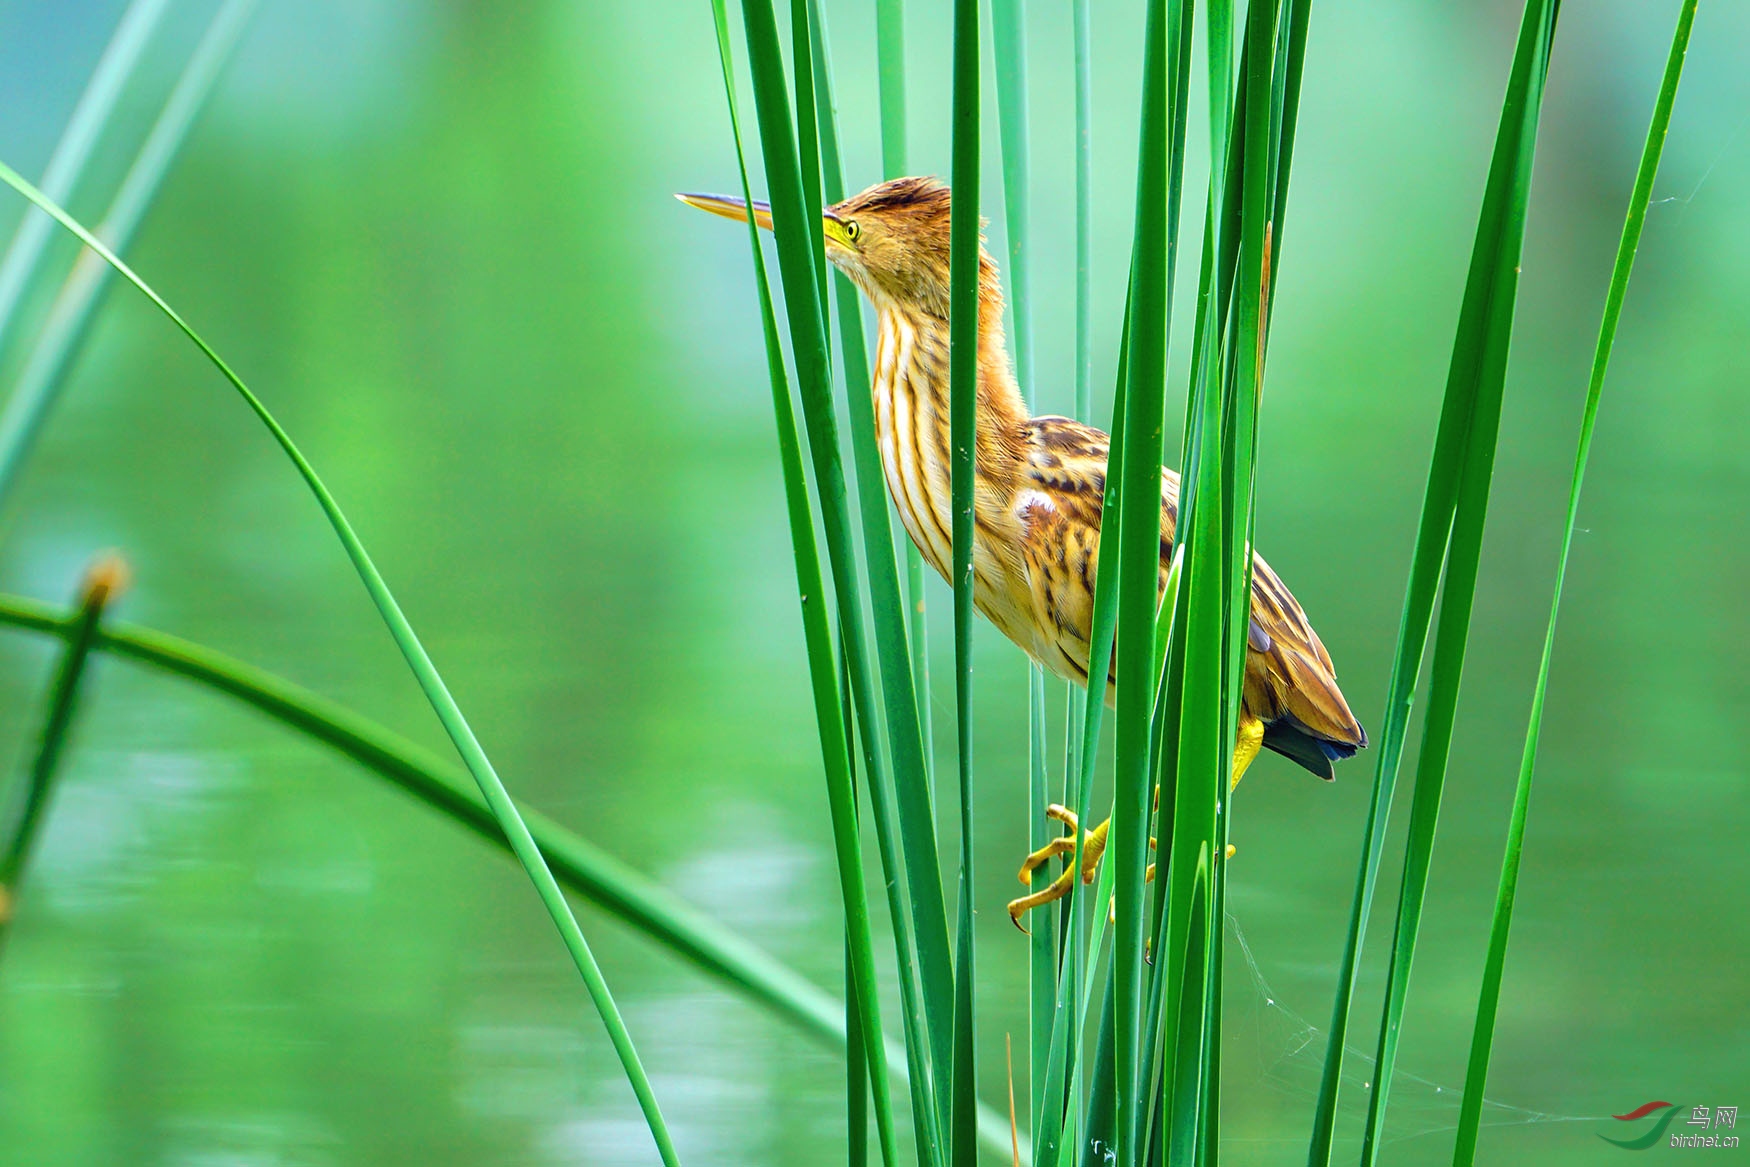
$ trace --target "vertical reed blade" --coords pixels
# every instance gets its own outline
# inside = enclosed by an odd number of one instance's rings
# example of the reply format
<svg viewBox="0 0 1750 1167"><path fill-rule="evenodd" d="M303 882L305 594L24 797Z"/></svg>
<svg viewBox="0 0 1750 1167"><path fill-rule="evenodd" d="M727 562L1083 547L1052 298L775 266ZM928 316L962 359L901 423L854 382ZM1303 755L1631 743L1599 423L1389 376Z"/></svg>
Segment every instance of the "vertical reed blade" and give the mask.
<svg viewBox="0 0 1750 1167"><path fill-rule="evenodd" d="M1509 823L1468 1062L1453 1159L1454 1167L1470 1167L1474 1164L1485 1088L1503 977L1534 769L1561 601L1586 466L1612 347L1674 104L1697 7L1697 0L1682 1L1660 88L1643 149L1616 256L1595 351L1575 456L1550 609Z"/></svg>
<svg viewBox="0 0 1750 1167"><path fill-rule="evenodd" d="M872 403L868 392L869 366L858 293L843 277L833 281L837 297L842 375L846 391L851 438L875 635L888 659L903 658L905 634L895 564L891 554L892 538L883 477L876 448ZM819 0L808 0L807 10L814 75L812 86L818 130L823 196L834 204L846 197L839 144L829 42ZM883 1079L873 1081L876 1122L884 1163L893 1164L898 1153L889 1091ZM916 1014L917 980L907 972L902 981L907 1034L923 1038ZM907 1052L915 1061L911 1078L920 1085L928 1078L922 1064L923 1044L908 1037ZM895 699L908 708L915 704L905 687L910 678L903 669L897 670ZM840 680L846 703L850 697L848 663ZM868 1018L872 1033L880 1032L879 1013L875 1008ZM868 742L873 727L857 726ZM870 774L871 790L886 785ZM872 548L890 549L886 556L870 552ZM846 725L853 723L847 707ZM903 967L909 969L909 951Z"/></svg>
<svg viewBox="0 0 1750 1167"><path fill-rule="evenodd" d="M1371 1088L1362 1161L1369 1164L1377 1155L1442 784L1466 636L1498 424L1537 123L1557 7L1555 0L1529 0L1526 6L1485 191L1405 599L1386 711L1378 739L1375 777L1309 1148L1309 1167L1329 1164L1350 1007L1414 692L1422 663L1437 592L1444 592L1410 834L1374 1082Z"/></svg>
<svg viewBox="0 0 1750 1167"><path fill-rule="evenodd" d="M953 1035L953 969L934 819L903 642L880 636L876 644L883 688L878 694L861 617L863 605L831 391L824 318L812 257L820 220L807 215L772 0L747 0L743 8L763 155L771 199L781 279L831 577L850 663L853 699L865 769L872 781L871 802L894 916L902 979L915 967L920 986L910 1005L920 1010L927 1041L922 1055L934 1090L945 1090ZM892 783L872 736L885 723L892 766ZM889 553L881 547L865 546L871 561Z"/></svg>
<svg viewBox="0 0 1750 1167"><path fill-rule="evenodd" d="M979 320L980 233L979 0L955 0L952 135L953 148L950 259L950 467L957 749L960 820L959 886L950 1143L954 1167L977 1167L973 1130L977 1071L975 1011L974 856L972 693L973 552Z"/></svg>

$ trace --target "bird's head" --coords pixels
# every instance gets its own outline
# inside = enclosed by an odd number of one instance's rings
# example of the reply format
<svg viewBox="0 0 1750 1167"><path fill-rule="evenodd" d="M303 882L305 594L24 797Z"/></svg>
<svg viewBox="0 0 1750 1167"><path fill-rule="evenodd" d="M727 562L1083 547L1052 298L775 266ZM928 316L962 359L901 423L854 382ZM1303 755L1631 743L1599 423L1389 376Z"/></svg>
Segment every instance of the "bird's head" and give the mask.
<svg viewBox="0 0 1750 1167"><path fill-rule="evenodd" d="M877 184L824 210L823 223L827 257L877 304L892 302L945 319L949 316L950 190L943 183L928 177L905 177ZM749 204L737 197L685 194L677 196L690 206L745 222ZM1001 304L1000 284L993 261L980 247L980 286L984 313ZM769 204L753 203L755 222L769 230L772 226Z"/></svg>

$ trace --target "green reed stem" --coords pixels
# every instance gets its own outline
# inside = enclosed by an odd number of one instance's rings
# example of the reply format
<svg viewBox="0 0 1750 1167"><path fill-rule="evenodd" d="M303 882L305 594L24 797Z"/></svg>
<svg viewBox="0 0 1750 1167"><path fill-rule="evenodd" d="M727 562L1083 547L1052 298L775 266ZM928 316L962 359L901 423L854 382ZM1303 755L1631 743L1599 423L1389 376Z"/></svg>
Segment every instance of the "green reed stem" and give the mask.
<svg viewBox="0 0 1750 1167"><path fill-rule="evenodd" d="M906 176L906 147L907 125L905 83L904 0L875 0L881 153L884 178L891 179Z"/></svg>
<svg viewBox="0 0 1750 1167"><path fill-rule="evenodd" d="M888 697L918 709L918 701L903 688L917 675L906 671L905 622L900 614L903 604L893 552L893 535L886 500L886 486L876 440L866 340L858 291L842 274L833 280L841 346L841 371L846 392L852 451L876 639L887 659L902 663L894 669L895 690ZM846 195L838 138L836 106L824 14L816 1L809 4L817 78L814 86L825 199L835 204ZM918 1060L912 1076L914 1099L913 1116L920 1144L935 1147L937 1139L926 1131L936 1120L936 1106L925 1103L930 1076L924 1069L928 1040L919 1011L921 992L915 974L910 930L896 928L896 944L901 972L901 993L908 1048ZM901 863L889 833L878 829L884 866L891 872ZM879 755L879 743L874 726L856 725L867 749ZM888 788L873 767L868 773L871 792ZM890 907L896 914L902 910L895 885L890 893ZM890 801L883 794L877 810L878 824ZM885 555L869 550L887 548Z"/></svg>
<svg viewBox="0 0 1750 1167"><path fill-rule="evenodd" d="M1426 719L1419 751L1396 923L1360 1162L1371 1167L1378 1159L1452 738L1498 435L1539 117L1558 7L1557 0L1528 0L1502 113L1459 323L1441 423L1406 609L1405 639L1413 639L1417 664L1427 624L1410 625L1411 615L1420 617L1419 568L1437 549L1445 552L1446 569L1434 646ZM1391 754L1382 749L1380 764L1395 763L1415 670L1403 678L1402 712L1396 683L1387 719ZM1370 839L1357 894L1364 895L1376 847ZM1344 1032L1334 1026L1329 1041L1340 1052ZM1463 431L1448 435L1449 420Z"/></svg>
<svg viewBox="0 0 1750 1167"><path fill-rule="evenodd" d="M826 590L817 549L800 442L758 230L750 207L747 219L767 359L784 488L817 725L826 779L841 893L846 915L848 974L855 990L847 998L858 1010L861 1048L879 1048L882 1037L870 918L865 886L849 737L849 653L844 654L843 686L835 672L833 637L827 614ZM723 0L713 0L713 13L726 96L744 196L752 203L743 147L726 10ZM877 1125L885 1165L896 1167L897 1153L889 1094L884 1078L873 1078ZM809 43L809 12L804 6L800 34L805 44ZM807 115L814 117L812 84ZM859 1082L852 1095L860 1101L863 1091ZM855 610L840 619L859 619Z"/></svg>
<svg viewBox="0 0 1750 1167"><path fill-rule="evenodd" d="M1475 1019L1453 1159L1454 1167L1470 1167L1474 1162L1518 880L1530 796L1561 601L1585 473L1610 356L1671 117L1698 1L1683 0L1631 196L1614 264L1593 360L1572 475L1548 622L1532 702L1491 925L1490 941Z"/></svg>
<svg viewBox="0 0 1750 1167"><path fill-rule="evenodd" d="M1092 171L1091 148L1092 116L1091 0L1071 0L1072 46L1075 99L1075 254L1076 258L1075 303L1074 394L1073 417L1087 423L1092 415L1091 315L1092 289Z"/></svg>
<svg viewBox="0 0 1750 1167"><path fill-rule="evenodd" d="M960 821L954 1029L949 1144L954 1167L977 1167L973 1137L973 1104L976 1097L974 854L972 635L975 584L973 575L980 319L980 51L979 0L956 0L954 8L950 262L950 468L957 750Z"/></svg>
<svg viewBox="0 0 1750 1167"><path fill-rule="evenodd" d="M1106 865L1113 872L1115 921L1113 955L1115 1144L1119 1163L1138 1163L1139 1058L1145 937L1142 920L1143 879L1150 822L1151 725L1157 677L1154 648L1162 538L1161 473L1163 450L1168 317L1167 291L1170 112L1168 108L1170 84L1167 1L1152 0L1147 9L1132 260L1123 428L1112 436L1124 455L1121 469L1107 474L1117 479L1124 503L1117 526L1116 728L1115 794ZM1103 564L1109 573L1114 564L1110 541L1103 543Z"/></svg>
<svg viewBox="0 0 1750 1167"><path fill-rule="evenodd" d="M470 775L393 731L291 682L209 648L154 630L108 621L98 628L92 648L179 678L232 699L355 762L486 842L511 854L510 845ZM537 811L518 807L558 879L570 890L817 1041L840 1050L846 1047L845 1005L772 956L579 835ZM79 614L24 597L0 593L0 625L69 640L76 632ZM1009 1144L1008 1119L990 1107L980 1107L979 1131L986 1147L1006 1156ZM906 1082L906 1054L900 1042L883 1038L883 1061L891 1077Z"/></svg>
<svg viewBox="0 0 1750 1167"><path fill-rule="evenodd" d="M22 805L0 851L0 947L4 943L15 915L23 876L48 808L59 767L81 695L81 685L106 610L125 586L127 571L118 558L110 557L98 561L88 572L82 586L77 609L68 622L66 645L49 688L45 717L37 737L38 746L25 782Z"/></svg>
<svg viewBox="0 0 1750 1167"><path fill-rule="evenodd" d="M999 120L1011 314L1017 378L1024 399L1030 407L1037 403L1033 364L1034 329L1032 320L1029 125L1027 93L1026 16L1024 0L993 0L992 29ZM1056 936L1049 926L1033 930L1029 942L1029 1051L1030 1113L1037 1116L1043 1108L1041 1093L1047 1075L1056 995ZM1050 800L1047 779L1045 728L1045 678L1040 666L1028 662L1028 777L1026 809L1031 850L1047 845L1054 825L1040 813Z"/></svg>
<svg viewBox="0 0 1750 1167"><path fill-rule="evenodd" d="M743 13L786 308L833 585L851 666L854 710L862 733L865 767L872 780L871 802L899 945L902 983L913 974L912 953L920 989L907 1011L921 1007L932 1094L943 1100L953 1032L953 975L934 816L903 637L887 627L893 614L877 602L874 615L885 718L877 712L875 684L860 614L863 610L826 349L825 315L812 274L812 236L821 231L821 221L805 211L772 0L745 0ZM872 580L884 578L892 549L865 544L864 551ZM874 734L885 723L894 779L889 786Z"/></svg>

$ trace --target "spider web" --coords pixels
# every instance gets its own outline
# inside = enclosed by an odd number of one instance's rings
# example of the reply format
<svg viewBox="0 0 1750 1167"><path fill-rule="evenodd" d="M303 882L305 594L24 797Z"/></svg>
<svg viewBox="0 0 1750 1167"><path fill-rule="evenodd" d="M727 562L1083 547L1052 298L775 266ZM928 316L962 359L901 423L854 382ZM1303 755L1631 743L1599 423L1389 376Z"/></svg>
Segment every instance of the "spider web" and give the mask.
<svg viewBox="0 0 1750 1167"><path fill-rule="evenodd" d="M1312 1099L1318 1096L1328 1034L1285 1003L1268 981L1236 916L1226 915L1231 950L1241 958L1256 994L1252 1009L1240 1008L1241 1016L1223 1023L1231 1044L1251 1029L1259 1080L1294 1098ZM1443 1083L1407 1071L1400 1063L1393 1071L1385 1145L1457 1130L1463 1091L1462 1083ZM1373 1083L1375 1054L1346 1042L1338 1114L1358 1119L1365 1114ZM1595 1121L1606 1116L1553 1113L1484 1096L1481 1124L1490 1127ZM1240 995L1229 990L1229 1002Z"/></svg>

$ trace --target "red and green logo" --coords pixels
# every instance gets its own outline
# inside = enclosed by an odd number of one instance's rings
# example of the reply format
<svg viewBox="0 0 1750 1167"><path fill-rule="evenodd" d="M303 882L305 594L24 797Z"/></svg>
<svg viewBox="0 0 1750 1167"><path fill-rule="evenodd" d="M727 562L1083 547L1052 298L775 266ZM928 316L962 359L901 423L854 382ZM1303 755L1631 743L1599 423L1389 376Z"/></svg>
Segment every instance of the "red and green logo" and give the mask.
<svg viewBox="0 0 1750 1167"><path fill-rule="evenodd" d="M1657 1143L1664 1137L1666 1131L1682 1108L1676 1104L1665 1101L1650 1101L1624 1114L1612 1115L1614 1119L1625 1122L1635 1122L1659 1111L1659 1117L1644 1134L1628 1139L1618 1139L1599 1133L1600 1139L1622 1148L1632 1150L1645 1150Z"/></svg>

